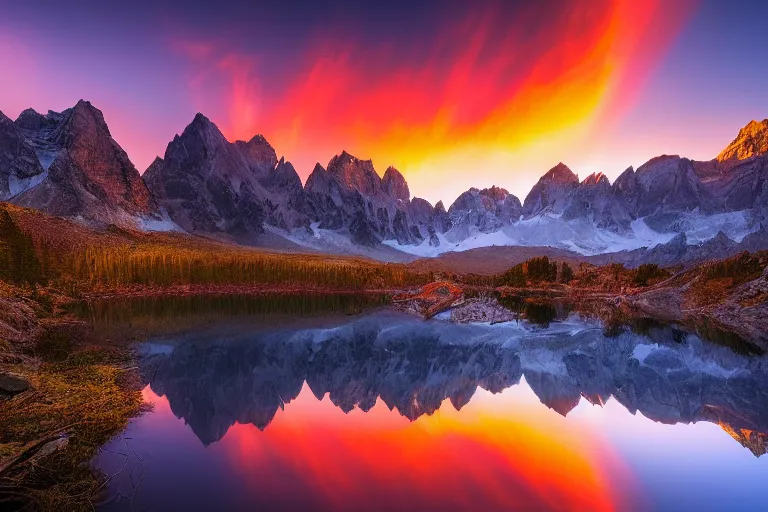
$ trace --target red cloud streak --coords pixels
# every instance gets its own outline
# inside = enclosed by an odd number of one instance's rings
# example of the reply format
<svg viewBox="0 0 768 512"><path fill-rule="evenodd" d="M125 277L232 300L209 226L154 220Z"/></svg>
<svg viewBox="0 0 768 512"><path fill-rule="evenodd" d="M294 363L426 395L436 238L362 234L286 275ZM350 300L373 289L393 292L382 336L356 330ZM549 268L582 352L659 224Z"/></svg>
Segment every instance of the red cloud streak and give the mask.
<svg viewBox="0 0 768 512"><path fill-rule="evenodd" d="M372 157L379 170L392 163L403 170L415 190L431 188L437 174L445 181L454 181L478 164L478 155L499 154L518 155L517 164L537 165L542 143L565 149L579 146L598 124L604 131L632 105L636 94L692 10L692 2L602 0L585 3L566 2L556 8L550 3L531 3L511 16L501 8L471 12L465 19L437 27L437 33L422 42L405 45L396 40L365 44L347 34L343 27L326 28L323 36L312 37L301 57L284 63L287 71L278 75L266 65L267 51L258 55L236 51L222 43L179 40L173 44L191 60L190 91L199 109L209 113L230 139L247 139L260 132L306 176L317 160L324 162L344 148L361 157ZM497 159L484 166L493 179L521 169Z"/></svg>

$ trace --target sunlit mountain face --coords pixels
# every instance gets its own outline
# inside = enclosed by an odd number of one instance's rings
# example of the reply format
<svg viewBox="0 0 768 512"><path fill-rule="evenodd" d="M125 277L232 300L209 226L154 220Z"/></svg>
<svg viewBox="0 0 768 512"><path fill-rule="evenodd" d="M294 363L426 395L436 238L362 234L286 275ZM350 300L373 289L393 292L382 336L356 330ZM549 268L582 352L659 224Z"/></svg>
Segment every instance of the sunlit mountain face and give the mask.
<svg viewBox="0 0 768 512"><path fill-rule="evenodd" d="M750 56L767 42L758 22L766 16L764 2L723 3L710 0L673 2L616 0L576 1L387 2L379 7L338 0L260 4L249 2L184 2L165 0L141 5L85 1L74 9L51 2L0 2L4 15L0 23L0 67L7 78L0 86L3 112L14 119L26 107L63 110L83 97L102 107L116 137L141 172L165 149L165 144L200 111L218 125L230 140L248 140L260 133L306 177L318 161L324 164L344 149L362 158L372 158L378 170L393 165L403 172L415 196L450 202L470 187L502 186L522 198L543 172L562 160L582 177L601 171L613 180L623 170L666 152L707 161L747 120L765 117L764 67L754 65Z"/></svg>
<svg viewBox="0 0 768 512"><path fill-rule="evenodd" d="M183 504L202 510L259 505L278 510L395 510L417 508L427 510L672 510L684 500L695 508L720 508L737 492L747 511L766 495L757 482L767 474L765 441L768 430L767 376L763 356L741 354L671 327L605 332L600 325L570 314L544 326L524 321L517 324L461 326L441 321L426 322L384 310L342 320L316 320L307 325L263 323L258 328L229 320L189 333L155 338L139 347L144 400L154 406L101 454L96 466L112 475L125 461L113 453L130 447L129 470L110 485L110 509L120 510L135 491L132 503L159 507Z"/></svg>

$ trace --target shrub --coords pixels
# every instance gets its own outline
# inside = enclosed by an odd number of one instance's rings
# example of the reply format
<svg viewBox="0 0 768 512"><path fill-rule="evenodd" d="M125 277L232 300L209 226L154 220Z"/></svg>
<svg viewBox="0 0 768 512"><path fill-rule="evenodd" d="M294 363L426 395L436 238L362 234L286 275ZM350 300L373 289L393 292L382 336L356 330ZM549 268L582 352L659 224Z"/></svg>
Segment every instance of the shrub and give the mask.
<svg viewBox="0 0 768 512"><path fill-rule="evenodd" d="M522 264L518 264L505 272L498 278L498 286L506 286L522 288L527 285L525 273Z"/></svg>
<svg viewBox="0 0 768 512"><path fill-rule="evenodd" d="M527 272L527 277L532 281L538 281L553 282L557 280L557 264L554 262L550 262L549 258L545 256L532 258L526 262Z"/></svg>
<svg viewBox="0 0 768 512"><path fill-rule="evenodd" d="M657 279L662 279L669 276L669 272L661 268L656 264L643 264L634 271L633 279L633 283L638 286L648 286L650 281Z"/></svg>
<svg viewBox="0 0 768 512"><path fill-rule="evenodd" d="M608 267L610 273L614 281L620 281L621 275L625 273L626 269L623 264L617 263L611 263Z"/></svg>
<svg viewBox="0 0 768 512"><path fill-rule="evenodd" d="M763 266L759 258L745 251L737 256L729 259L711 263L704 268L703 276L708 279L731 278L734 280L734 284L739 284L757 278L763 270Z"/></svg>

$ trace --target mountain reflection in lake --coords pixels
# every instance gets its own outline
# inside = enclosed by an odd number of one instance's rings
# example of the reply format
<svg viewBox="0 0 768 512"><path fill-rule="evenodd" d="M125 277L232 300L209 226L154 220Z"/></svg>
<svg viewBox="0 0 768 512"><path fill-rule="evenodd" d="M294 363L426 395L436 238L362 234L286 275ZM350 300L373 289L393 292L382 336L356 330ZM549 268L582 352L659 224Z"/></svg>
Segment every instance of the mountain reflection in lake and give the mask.
<svg viewBox="0 0 768 512"><path fill-rule="evenodd" d="M224 323L181 335L153 339L140 346L140 370L145 398L155 409L132 422L125 434L108 445L94 464L112 477L105 510L240 510L244 509L301 510L754 510L767 500L768 449L768 369L764 356L748 356L660 326L640 335L628 331L606 337L601 327L572 317L544 328L520 324L461 326L438 320L423 322L385 309L341 321L296 327L289 322L258 329Z"/></svg>

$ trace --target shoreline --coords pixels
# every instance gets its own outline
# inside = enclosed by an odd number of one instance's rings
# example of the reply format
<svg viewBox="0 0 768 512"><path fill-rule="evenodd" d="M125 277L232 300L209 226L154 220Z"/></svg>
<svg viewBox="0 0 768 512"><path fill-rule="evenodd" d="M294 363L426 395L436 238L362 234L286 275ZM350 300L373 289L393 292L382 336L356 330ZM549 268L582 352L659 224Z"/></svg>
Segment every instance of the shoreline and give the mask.
<svg viewBox="0 0 768 512"><path fill-rule="evenodd" d="M309 294L317 296L343 295L347 296L362 295L386 295L396 293L401 290L392 288L372 289L338 289L318 287L296 286L238 285L174 285L168 286L135 285L117 289L104 289L81 293L79 299L73 299L74 301L81 300L91 301L128 298L178 297L240 295L244 296L287 295L296 295Z"/></svg>

